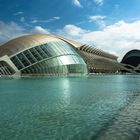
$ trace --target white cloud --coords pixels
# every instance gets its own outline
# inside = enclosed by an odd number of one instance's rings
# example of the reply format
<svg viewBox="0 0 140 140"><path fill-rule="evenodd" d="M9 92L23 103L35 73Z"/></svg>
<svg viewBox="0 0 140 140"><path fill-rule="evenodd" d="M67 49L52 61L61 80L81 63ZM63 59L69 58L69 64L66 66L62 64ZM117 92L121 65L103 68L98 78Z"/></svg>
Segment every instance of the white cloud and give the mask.
<svg viewBox="0 0 140 140"><path fill-rule="evenodd" d="M96 15L94 16L89 16L89 22L95 22L100 28L104 28L106 25L104 20L106 19L106 16Z"/></svg>
<svg viewBox="0 0 140 140"><path fill-rule="evenodd" d="M19 12L14 13L13 15L15 16L23 14L24 12L19 11Z"/></svg>
<svg viewBox="0 0 140 140"><path fill-rule="evenodd" d="M101 28L105 28L106 24L104 20L97 20L96 23L99 27L99 28L103 29Z"/></svg>
<svg viewBox="0 0 140 140"><path fill-rule="evenodd" d="M60 17L53 17L53 19L54 19L58 20L62 18Z"/></svg>
<svg viewBox="0 0 140 140"><path fill-rule="evenodd" d="M85 29L83 29L77 26L69 24L70 25L65 25L63 29L60 29L55 32L56 33L63 35L67 37L78 41L84 43L95 46L94 45L98 48L111 53L118 54L116 55L120 57L120 60L124 54L129 51L133 49L140 49L140 20L135 21L130 23L128 23L124 21L120 21L112 25L106 26L101 30L99 31L89 31ZM47 29L40 26L36 26L32 28L32 29L28 31L24 28L20 26L16 23L14 22L6 23L2 21L0 21L0 42L3 43L13 38L27 34L39 33L48 34L49 34L50 31Z"/></svg>
<svg viewBox="0 0 140 140"><path fill-rule="evenodd" d="M33 33L40 34L49 34L49 31L48 30L43 28L44 27L39 26L35 26L32 30L31 32Z"/></svg>
<svg viewBox="0 0 140 140"><path fill-rule="evenodd" d="M24 28L20 26L16 23L14 22L6 23L2 21L0 21L0 44L6 43L5 42L17 37L24 35L31 34L35 34L33 33L40 34L49 34L49 31L46 29L40 26L36 26L29 30L28 31Z"/></svg>
<svg viewBox="0 0 140 140"><path fill-rule="evenodd" d="M94 46L94 45L98 48L108 52L116 54L120 57L119 60L123 57L126 52L132 49L140 49L140 20L136 21L131 23L129 23L122 21L120 21L112 25L108 26L107 26L103 29L99 31L86 31L86 30L79 27L73 25L69 26L66 25L62 30L64 32L68 31L67 32L67 37L74 39L80 42L90 44Z"/></svg>
<svg viewBox="0 0 140 140"><path fill-rule="evenodd" d="M34 19L30 22L33 23L35 23L40 22L36 19Z"/></svg>
<svg viewBox="0 0 140 140"><path fill-rule="evenodd" d="M89 16L89 19L92 21L103 20L107 17L106 16L96 15L94 16Z"/></svg>
<svg viewBox="0 0 140 140"><path fill-rule="evenodd" d="M20 26L14 22L6 23L5 23L2 21L0 21L0 43L2 43L10 39L20 36L25 34L25 29Z"/></svg>
<svg viewBox="0 0 140 140"><path fill-rule="evenodd" d="M81 2L80 4L80 0L72 0L74 5L78 7L82 7Z"/></svg>
<svg viewBox="0 0 140 140"><path fill-rule="evenodd" d="M20 19L20 22L24 22L25 20L24 16L23 18L22 16Z"/></svg>
<svg viewBox="0 0 140 140"><path fill-rule="evenodd" d="M68 24L70 25L65 25L63 29L57 31L58 34L62 34L64 36L69 36L75 39L75 38L79 38L80 37L84 34L88 32L88 31L85 30L80 28L80 27L74 25Z"/></svg>
<svg viewBox="0 0 140 140"><path fill-rule="evenodd" d="M98 6L102 6L104 2L104 0L94 0L94 1Z"/></svg>
<svg viewBox="0 0 140 140"><path fill-rule="evenodd" d="M34 19L30 22L33 23L47 23L52 22L58 20L62 19L61 18L61 17L56 16L58 17L49 18L51 19L43 20Z"/></svg>

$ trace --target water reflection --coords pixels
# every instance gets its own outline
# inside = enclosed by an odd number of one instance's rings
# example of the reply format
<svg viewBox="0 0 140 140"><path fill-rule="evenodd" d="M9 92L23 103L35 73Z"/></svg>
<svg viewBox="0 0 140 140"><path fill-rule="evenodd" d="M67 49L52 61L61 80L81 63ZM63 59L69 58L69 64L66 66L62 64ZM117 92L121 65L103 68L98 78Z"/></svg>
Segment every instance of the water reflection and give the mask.
<svg viewBox="0 0 140 140"><path fill-rule="evenodd" d="M62 98L64 106L65 107L67 107L70 103L70 95L71 91L69 79L67 78L63 78L61 82L62 94Z"/></svg>
<svg viewBox="0 0 140 140"><path fill-rule="evenodd" d="M34 79L30 78L28 79L6 80L0 80L0 90L1 88L0 97L0 139L4 140L11 139L24 139L28 140L33 139L45 139L49 140L58 139L64 140L67 139L71 140L92 139L96 140L105 139L105 138L110 140L114 138L121 140L136 140L139 134L140 130L140 113L140 100L139 96L140 92L140 76L114 75L101 75L99 76L84 77L50 78Z"/></svg>

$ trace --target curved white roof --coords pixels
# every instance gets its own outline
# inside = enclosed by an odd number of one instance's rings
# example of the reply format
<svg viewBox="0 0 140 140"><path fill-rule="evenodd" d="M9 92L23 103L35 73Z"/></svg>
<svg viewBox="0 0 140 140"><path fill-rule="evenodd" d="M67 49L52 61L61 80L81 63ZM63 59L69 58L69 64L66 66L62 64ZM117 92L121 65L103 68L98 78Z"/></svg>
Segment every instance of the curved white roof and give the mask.
<svg viewBox="0 0 140 140"><path fill-rule="evenodd" d="M11 56L17 53L18 52L19 52L26 49L27 48L31 48L39 45L49 43L47 42L58 41L62 40L66 42L67 42L76 47L78 47L82 44L79 44L74 41L74 42L70 40L67 40L67 39L60 36L56 36L45 34L31 34L33 35L28 35L20 37L14 39L9 41L1 46L0 47L0 56L2 56L6 55Z"/></svg>

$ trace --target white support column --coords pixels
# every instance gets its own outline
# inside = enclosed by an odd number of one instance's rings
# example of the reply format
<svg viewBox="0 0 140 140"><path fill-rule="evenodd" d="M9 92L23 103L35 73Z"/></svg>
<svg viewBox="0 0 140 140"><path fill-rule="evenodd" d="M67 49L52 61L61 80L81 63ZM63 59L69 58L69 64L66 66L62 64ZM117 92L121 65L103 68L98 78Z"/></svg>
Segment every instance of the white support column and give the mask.
<svg viewBox="0 0 140 140"><path fill-rule="evenodd" d="M20 73L20 72L14 64L6 54L5 56L1 57L0 56L0 61L3 61L7 63L15 72L14 76L15 75L18 75L19 77Z"/></svg>

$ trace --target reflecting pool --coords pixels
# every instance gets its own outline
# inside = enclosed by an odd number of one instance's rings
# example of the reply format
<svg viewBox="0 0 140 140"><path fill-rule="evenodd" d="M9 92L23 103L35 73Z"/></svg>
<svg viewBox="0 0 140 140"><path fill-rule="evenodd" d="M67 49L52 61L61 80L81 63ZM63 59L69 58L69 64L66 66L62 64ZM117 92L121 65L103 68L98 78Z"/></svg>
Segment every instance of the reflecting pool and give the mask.
<svg viewBox="0 0 140 140"><path fill-rule="evenodd" d="M0 79L0 140L138 140L140 135L140 75L92 75L94 76L80 77L70 77L48 78L32 78L10 79Z"/></svg>

